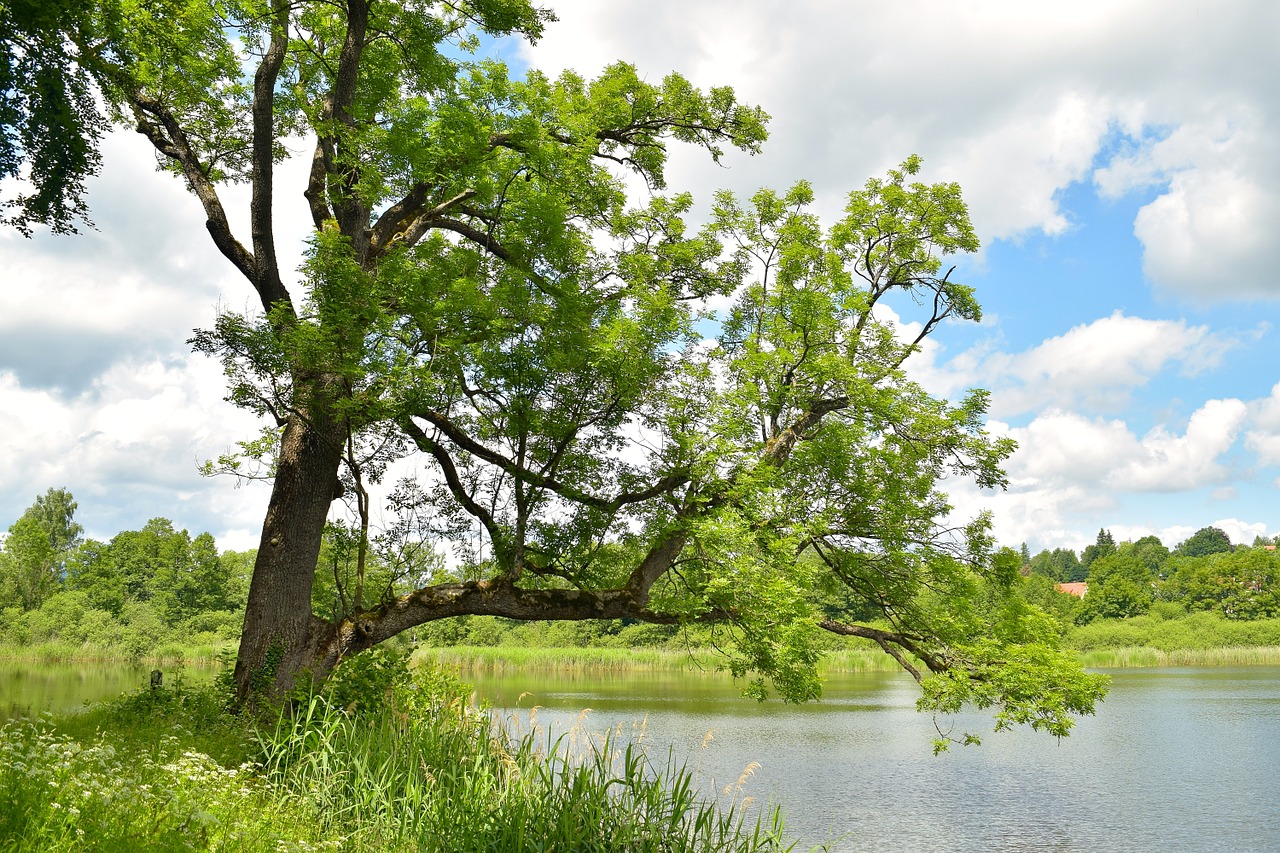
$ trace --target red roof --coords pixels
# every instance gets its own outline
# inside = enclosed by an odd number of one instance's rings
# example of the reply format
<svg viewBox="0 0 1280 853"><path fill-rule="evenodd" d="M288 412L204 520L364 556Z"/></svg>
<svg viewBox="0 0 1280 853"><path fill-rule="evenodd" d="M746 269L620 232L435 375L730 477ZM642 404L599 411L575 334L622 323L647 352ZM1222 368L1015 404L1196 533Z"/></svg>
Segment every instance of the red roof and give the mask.
<svg viewBox="0 0 1280 853"><path fill-rule="evenodd" d="M1087 582L1072 582L1068 583L1058 583L1054 585L1057 591L1073 595L1082 598L1086 595L1088 586Z"/></svg>

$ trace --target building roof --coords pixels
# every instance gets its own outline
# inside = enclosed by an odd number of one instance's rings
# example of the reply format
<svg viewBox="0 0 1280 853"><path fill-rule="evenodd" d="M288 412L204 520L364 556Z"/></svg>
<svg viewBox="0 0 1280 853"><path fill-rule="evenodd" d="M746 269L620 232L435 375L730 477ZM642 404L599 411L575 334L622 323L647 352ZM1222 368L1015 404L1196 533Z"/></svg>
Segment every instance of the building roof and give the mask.
<svg viewBox="0 0 1280 853"><path fill-rule="evenodd" d="M1073 595L1082 598L1087 594L1088 582L1072 582L1068 583L1058 583L1054 585L1057 591Z"/></svg>

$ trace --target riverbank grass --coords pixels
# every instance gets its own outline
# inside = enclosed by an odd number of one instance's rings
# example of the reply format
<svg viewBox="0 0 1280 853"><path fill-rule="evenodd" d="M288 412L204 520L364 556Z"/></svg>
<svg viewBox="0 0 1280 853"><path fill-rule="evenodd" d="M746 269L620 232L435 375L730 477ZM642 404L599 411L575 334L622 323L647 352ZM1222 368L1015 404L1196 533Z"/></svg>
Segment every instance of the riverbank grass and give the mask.
<svg viewBox="0 0 1280 853"><path fill-rule="evenodd" d="M1226 647L1222 648L1165 650L1146 646L1099 649L1078 653L1083 665L1090 668L1190 667L1249 666L1280 666L1280 646L1262 647Z"/></svg>
<svg viewBox="0 0 1280 853"><path fill-rule="evenodd" d="M711 648L676 649L661 647L622 648L614 647L566 647L544 648L509 646L464 646L430 647L418 646L413 653L414 660L457 668L464 673L472 672L497 675L519 671L618 672L716 670L722 668L724 657ZM825 653L819 665L820 672L842 673L898 670L899 666L892 658L877 649L850 648Z"/></svg>
<svg viewBox="0 0 1280 853"><path fill-rule="evenodd" d="M324 696L304 697L295 714L255 723L225 713L213 689L177 685L141 692L70 717L12 720L0 727L0 836L12 851L120 850L349 851L667 851L760 851L786 849L777 810L749 809L740 789L718 802L702 798L686 769L651 762L640 746L604 736L556 736L540 730L515 733L470 701L470 688L448 670L427 666L388 680L395 667L359 667L354 658Z"/></svg>
<svg viewBox="0 0 1280 853"><path fill-rule="evenodd" d="M135 654L120 647L50 641L27 645L0 645L0 661L43 663L92 663L137 664L148 666L169 667L186 665L201 666L215 666L235 653L235 645L228 643L208 643L186 644L170 642L157 645L149 653Z"/></svg>

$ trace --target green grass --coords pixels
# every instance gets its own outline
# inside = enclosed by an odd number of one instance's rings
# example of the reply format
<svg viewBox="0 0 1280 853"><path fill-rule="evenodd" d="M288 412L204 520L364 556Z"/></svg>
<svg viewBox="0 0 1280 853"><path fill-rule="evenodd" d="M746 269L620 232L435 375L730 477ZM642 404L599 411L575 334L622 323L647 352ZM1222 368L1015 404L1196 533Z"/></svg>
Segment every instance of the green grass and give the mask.
<svg viewBox="0 0 1280 853"><path fill-rule="evenodd" d="M303 699L296 713L255 723L226 714L213 690L175 686L135 694L70 717L11 721L0 727L0 835L6 851L310 851L635 851L749 851L785 849L778 812L748 807L740 786L717 801L706 800L694 787L691 774L672 762L652 763L640 745L607 734L516 732L469 701L470 688L445 669L422 667L390 684L372 668L353 668L354 676L327 697Z"/></svg>
<svg viewBox="0 0 1280 853"><path fill-rule="evenodd" d="M234 651L234 646L229 644L199 644L187 645L171 642L158 645L153 653L136 656L117 648L52 641L24 646L0 645L0 660L36 663L138 663L156 666L170 666L186 664L209 666L219 663L228 654Z"/></svg>
<svg viewBox="0 0 1280 853"><path fill-rule="evenodd" d="M707 648L677 649L651 647L637 648L596 647L578 648L571 647L541 648L518 646L453 646L449 647L418 647L413 654L416 660L457 667L463 671L491 674L520 671L571 671L592 672L714 670L723 660L715 650ZM894 660L877 649L855 649L831 651L822 658L819 669L824 672L892 671L899 667Z"/></svg>
<svg viewBox="0 0 1280 853"><path fill-rule="evenodd" d="M1199 649L1179 649L1168 651L1146 646L1099 649L1079 653L1080 660L1086 667L1097 668L1160 667L1191 667L1280 665L1280 647L1230 647Z"/></svg>

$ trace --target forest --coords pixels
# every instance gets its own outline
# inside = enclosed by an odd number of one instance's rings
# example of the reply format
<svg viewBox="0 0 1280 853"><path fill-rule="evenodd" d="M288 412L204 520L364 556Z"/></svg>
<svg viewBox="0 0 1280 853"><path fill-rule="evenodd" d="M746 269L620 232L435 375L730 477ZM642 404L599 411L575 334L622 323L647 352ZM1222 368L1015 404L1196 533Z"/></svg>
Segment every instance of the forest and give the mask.
<svg viewBox="0 0 1280 853"><path fill-rule="evenodd" d="M0 554L0 593L7 604L0 612L0 644L9 648L43 646L69 656L212 659L229 651L239 636L255 553L251 551L219 551L211 533L192 534L166 518L153 518L138 530L121 531L106 542L86 537L75 518L76 500L66 488L49 488L8 529ZM1250 544L1233 544L1223 530L1206 526L1170 550L1155 535L1117 543L1105 528L1081 553L1063 547L1030 555L1025 543L1020 549L1019 595L1056 616L1063 629L1151 615L1165 622L1201 612L1234 623L1280 618L1280 557L1271 541L1260 537ZM621 619L565 622L462 616L421 626L405 639L427 646L510 646L534 648L688 646L714 643L710 631ZM385 602L412 589L424 574L449 575L426 546L391 548L380 538L362 556L358 538L341 524L330 524L324 535L312 603L315 613L338 619L352 608L358 572L368 604ZM1087 583L1083 598L1058 589L1060 583ZM847 642L831 637L827 649L842 648ZM1205 637L1208 647L1233 641ZM823 608L822 594L814 591L814 605ZM1257 645L1271 644L1260 634Z"/></svg>

